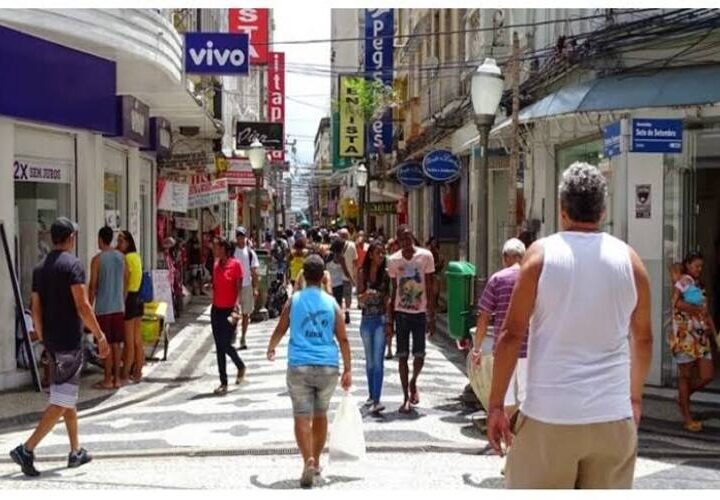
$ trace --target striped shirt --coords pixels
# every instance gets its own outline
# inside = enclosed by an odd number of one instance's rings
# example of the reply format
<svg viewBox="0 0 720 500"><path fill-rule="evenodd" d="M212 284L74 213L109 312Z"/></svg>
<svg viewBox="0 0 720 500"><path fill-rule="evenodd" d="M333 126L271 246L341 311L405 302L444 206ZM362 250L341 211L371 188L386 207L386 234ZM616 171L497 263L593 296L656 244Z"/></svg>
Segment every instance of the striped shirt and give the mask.
<svg viewBox="0 0 720 500"><path fill-rule="evenodd" d="M494 274L488 282L483 292L480 303L480 311L492 315L493 317L494 336L493 341L493 351L503 323L505 319L510 302L511 294L519 273L519 265L515 265L504 269ZM519 358L527 358L527 333L521 346Z"/></svg>

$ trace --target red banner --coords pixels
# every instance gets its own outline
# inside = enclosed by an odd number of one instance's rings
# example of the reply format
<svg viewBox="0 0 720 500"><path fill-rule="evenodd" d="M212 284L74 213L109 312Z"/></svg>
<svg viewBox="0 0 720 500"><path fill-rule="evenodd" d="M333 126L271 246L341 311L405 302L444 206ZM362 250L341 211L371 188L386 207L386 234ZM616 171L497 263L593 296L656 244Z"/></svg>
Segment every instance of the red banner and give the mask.
<svg viewBox="0 0 720 500"><path fill-rule="evenodd" d="M280 122L284 123L285 119L285 52L270 52L269 57L270 61L268 69L268 109L267 114L269 122ZM271 163L280 165L281 167L285 160L284 149L277 151L271 151Z"/></svg>
<svg viewBox="0 0 720 500"><path fill-rule="evenodd" d="M250 61L251 65L261 65L268 64L269 18L269 9L258 9L247 8L243 9L228 9L229 13L229 33L244 33L248 34L250 43Z"/></svg>

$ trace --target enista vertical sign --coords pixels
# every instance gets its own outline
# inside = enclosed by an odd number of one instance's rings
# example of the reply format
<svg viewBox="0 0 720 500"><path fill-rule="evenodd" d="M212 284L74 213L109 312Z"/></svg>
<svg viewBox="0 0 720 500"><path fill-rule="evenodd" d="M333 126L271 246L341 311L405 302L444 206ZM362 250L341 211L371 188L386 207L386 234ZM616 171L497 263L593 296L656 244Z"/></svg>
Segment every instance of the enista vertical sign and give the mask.
<svg viewBox="0 0 720 500"><path fill-rule="evenodd" d="M394 25L394 9L365 9L365 67L367 79L381 82L386 86L393 84L393 47ZM381 118L370 123L368 129L367 153L388 153L392 150L393 137L392 112L389 108L383 114Z"/></svg>
<svg viewBox="0 0 720 500"><path fill-rule="evenodd" d="M268 88L269 94L267 115L270 122L277 122L284 123L285 119L285 52L269 52L269 57L270 61L268 69ZM280 150L274 150L270 153L272 163L278 163L283 164L285 160L284 147Z"/></svg>
<svg viewBox="0 0 720 500"><path fill-rule="evenodd" d="M269 9L260 9L246 8L242 9L229 9L229 33L243 33L247 34L250 40L250 63L254 65L261 64L259 65L268 64L269 52L268 44L269 38Z"/></svg>

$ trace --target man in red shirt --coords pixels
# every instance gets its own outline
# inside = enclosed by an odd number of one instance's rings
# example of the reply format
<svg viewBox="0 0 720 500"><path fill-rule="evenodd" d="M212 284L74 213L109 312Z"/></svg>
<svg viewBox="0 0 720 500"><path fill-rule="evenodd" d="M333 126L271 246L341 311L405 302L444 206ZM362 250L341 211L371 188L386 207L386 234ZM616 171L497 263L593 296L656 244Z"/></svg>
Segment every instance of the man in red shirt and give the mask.
<svg viewBox="0 0 720 500"><path fill-rule="evenodd" d="M240 292L242 288L243 276L242 265L232 257L232 245L224 237L218 237L214 239L213 251L215 259L213 270L213 303L211 311L211 324L216 350L221 385L213 392L218 395L223 395L227 393L226 355L230 357L238 370L236 383L240 385L245 373L245 365L232 345L232 337L235 325L232 321L232 316L235 310L241 310L241 304L242 298Z"/></svg>

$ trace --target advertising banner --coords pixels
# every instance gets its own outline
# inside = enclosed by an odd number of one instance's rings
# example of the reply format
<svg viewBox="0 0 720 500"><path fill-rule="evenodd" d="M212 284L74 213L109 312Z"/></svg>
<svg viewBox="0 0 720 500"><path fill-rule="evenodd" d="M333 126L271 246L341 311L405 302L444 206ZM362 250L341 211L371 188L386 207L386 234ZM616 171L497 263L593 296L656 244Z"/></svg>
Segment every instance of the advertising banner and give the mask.
<svg viewBox="0 0 720 500"><path fill-rule="evenodd" d="M606 158L611 158L621 154L621 122L615 122L603 128L603 156Z"/></svg>
<svg viewBox="0 0 720 500"><path fill-rule="evenodd" d="M199 222L197 219L184 217L175 217L174 222L175 220L175 228L192 231L197 231L199 228Z"/></svg>
<svg viewBox="0 0 720 500"><path fill-rule="evenodd" d="M285 123L285 52L270 52L269 57L270 61L268 69L268 111L267 115L270 122ZM284 146L283 149L271 151L270 155L272 164L279 164L281 167L285 160ZM284 143L284 133L283 135L283 145Z"/></svg>
<svg viewBox="0 0 720 500"><path fill-rule="evenodd" d="M157 178L157 206L158 210L163 210L167 211L185 213L188 209L189 185L185 183L174 182L168 181L162 178Z"/></svg>
<svg viewBox="0 0 720 500"><path fill-rule="evenodd" d="M428 178L437 182L449 182L455 180L460 174L460 162L456 156L450 151L446 150L434 150L426 155L423 160L422 166L425 174Z"/></svg>
<svg viewBox="0 0 720 500"><path fill-rule="evenodd" d="M367 79L380 82L386 86L393 86L393 57L394 9L365 9L365 67ZM392 110L387 108L381 118L371 122L368 127L367 153L388 153L392 151L393 137Z"/></svg>
<svg viewBox="0 0 720 500"><path fill-rule="evenodd" d="M145 104L133 96L129 95L117 96L118 117L117 130L116 135L140 147L148 147L150 143L149 106Z"/></svg>
<svg viewBox="0 0 720 500"><path fill-rule="evenodd" d="M339 87L340 96L339 105L339 157L352 158L362 158L365 154L364 146L365 142L364 131L364 119L360 111L356 108L359 104L359 97L349 84L358 77L353 76L339 76Z"/></svg>
<svg viewBox="0 0 720 500"><path fill-rule="evenodd" d="M255 175L253 174L251 165L248 160L231 159L227 161L228 165L228 169L221 174L221 178L227 179L228 184L229 186L250 187L254 187L256 182Z"/></svg>
<svg viewBox="0 0 720 500"><path fill-rule="evenodd" d="M70 183L70 174L72 166L71 162L65 162L53 160L44 160L20 157L16 157L13 163L13 176L15 181L20 182L55 183Z"/></svg>
<svg viewBox="0 0 720 500"><path fill-rule="evenodd" d="M227 179L218 179L218 180L191 185L189 189L188 206L191 209L211 206L229 201L228 183Z"/></svg>
<svg viewBox="0 0 720 500"><path fill-rule="evenodd" d="M249 48L248 35L241 33L217 33L189 32L185 35L185 69L187 74L236 75L249 75Z"/></svg>
<svg viewBox="0 0 720 500"><path fill-rule="evenodd" d="M269 13L268 9L243 8L245 9L228 9L229 13L229 33L243 33L249 36L249 41L250 63L253 65L261 65L268 64L268 57Z"/></svg>
<svg viewBox="0 0 720 500"><path fill-rule="evenodd" d="M256 138L261 142L266 149L271 150L280 150L284 149L284 127L283 123L258 122L237 122L236 129L236 144L237 149L248 149Z"/></svg>

